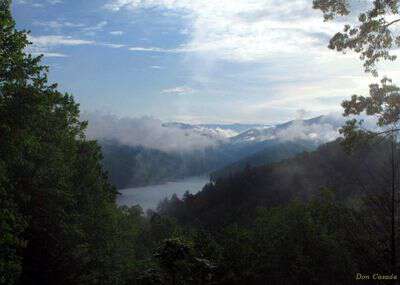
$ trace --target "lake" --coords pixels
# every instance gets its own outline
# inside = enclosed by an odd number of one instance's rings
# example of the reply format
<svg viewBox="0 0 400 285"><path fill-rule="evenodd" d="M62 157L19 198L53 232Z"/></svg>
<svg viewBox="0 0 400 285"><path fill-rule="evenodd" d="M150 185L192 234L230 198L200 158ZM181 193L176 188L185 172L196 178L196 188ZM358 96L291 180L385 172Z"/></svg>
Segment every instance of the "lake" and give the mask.
<svg viewBox="0 0 400 285"><path fill-rule="evenodd" d="M145 212L148 209L155 209L160 201L167 197L169 198L175 193L178 197L182 197L185 192L188 191L193 194L199 192L203 187L203 186L209 182L209 176L201 176L199 177L192 177L180 180L159 185L154 185L142 187L131 188L118 190L121 195L118 195L117 204L120 206L124 205L129 206L140 205Z"/></svg>

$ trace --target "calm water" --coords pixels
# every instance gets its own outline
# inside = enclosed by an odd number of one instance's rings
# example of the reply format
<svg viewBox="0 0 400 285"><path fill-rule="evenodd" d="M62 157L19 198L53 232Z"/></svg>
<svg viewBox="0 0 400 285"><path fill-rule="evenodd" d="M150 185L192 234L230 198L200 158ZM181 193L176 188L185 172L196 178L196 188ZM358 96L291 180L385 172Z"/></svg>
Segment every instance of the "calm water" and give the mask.
<svg viewBox="0 0 400 285"><path fill-rule="evenodd" d="M202 189L205 184L209 182L209 178L205 176L200 177L194 177L188 178L174 182L170 182L160 185L155 185L143 187L132 188L119 190L119 192L122 194L118 196L117 202L121 207L122 205L131 206L139 204L144 210L151 209L155 209L160 201L167 197L171 197L175 193L178 197L182 197L185 192L188 191L193 194L197 193Z"/></svg>

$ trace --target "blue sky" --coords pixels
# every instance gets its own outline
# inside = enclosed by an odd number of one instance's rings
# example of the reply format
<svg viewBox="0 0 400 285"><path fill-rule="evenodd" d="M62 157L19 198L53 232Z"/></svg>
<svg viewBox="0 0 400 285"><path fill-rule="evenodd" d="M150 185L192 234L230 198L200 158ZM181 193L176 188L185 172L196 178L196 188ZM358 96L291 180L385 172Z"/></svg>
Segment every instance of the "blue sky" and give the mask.
<svg viewBox="0 0 400 285"><path fill-rule="evenodd" d="M264 123L279 122L294 118L300 109L305 110L308 117L340 111L339 105L342 100L352 94L365 91L371 78L362 73L361 64L355 56L338 54L326 48L330 36L341 29L343 23L324 23L320 14L312 9L310 0L98 0L14 0L13 11L18 28L31 30L31 40L34 44L28 52L45 55L44 60L51 68L50 80L58 82L61 90L72 93L80 104L83 111L98 111L129 117L151 116L166 121L179 121L192 123L231 122Z"/></svg>

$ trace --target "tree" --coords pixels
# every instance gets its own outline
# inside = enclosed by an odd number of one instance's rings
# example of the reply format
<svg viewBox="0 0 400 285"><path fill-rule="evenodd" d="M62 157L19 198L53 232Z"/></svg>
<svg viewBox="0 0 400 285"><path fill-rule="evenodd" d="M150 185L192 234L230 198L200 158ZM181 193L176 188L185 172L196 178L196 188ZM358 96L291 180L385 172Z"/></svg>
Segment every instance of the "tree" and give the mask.
<svg viewBox="0 0 400 285"><path fill-rule="evenodd" d="M338 211L334 211L329 204L316 203L305 205L298 202L292 202L289 206L260 210L256 222L255 244L257 255L255 260L257 260L256 271L269 277L272 282L276 282L318 284L323 283L330 284L345 283L351 280L354 260L350 260L347 249L340 242L340 231L335 222L344 220L342 215L338 215ZM330 216L324 220L324 211Z"/></svg>
<svg viewBox="0 0 400 285"><path fill-rule="evenodd" d="M164 284L170 284L174 285L179 284L205 284L210 274L216 267L207 259L196 257L196 253L192 244L180 238L172 238L164 240L157 250L154 256L157 260L162 272L166 276Z"/></svg>
<svg viewBox="0 0 400 285"><path fill-rule="evenodd" d="M25 52L29 44L27 32L16 30L10 10L11 1L7 0L0 0L0 227L0 284L121 284L126 265L117 261L130 259L134 263L134 252L131 247L123 254L119 242L128 243L132 240L124 235L131 231L134 238L133 224L124 228L121 224L124 215L115 205L116 191L110 183L101 163L102 155L97 142L85 140L84 131L87 123L79 120L79 106L70 94L64 94L58 91L56 84L49 84L47 78L48 68L41 64L41 56L35 57Z"/></svg>
<svg viewBox="0 0 400 285"><path fill-rule="evenodd" d="M9 92L23 81L32 80L34 85L39 85L43 78L39 75L44 68L38 66L34 67L38 59L27 56L23 53L23 49L28 43L25 33L16 31L14 22L12 19L10 11L10 1L1 0L0 3L0 230L0 284L12 284L16 282L22 270L22 258L20 253L26 244L22 233L26 226L27 219L23 216L18 208L16 201L15 184L10 180L7 156L10 156L9 151L15 150L16 146L11 146L9 141L13 127L8 123L12 120L18 120L18 114L12 114L12 118L8 117L7 110L12 103L12 97L5 95ZM17 137L14 131L14 137Z"/></svg>
<svg viewBox="0 0 400 285"><path fill-rule="evenodd" d="M21 234L26 226L26 222L18 211L18 209L9 192L10 182L5 181L4 170L4 166L0 164L0 240L0 284L13 284L17 281L22 269L22 258L18 254L25 246L24 240L21 238Z"/></svg>
<svg viewBox="0 0 400 285"><path fill-rule="evenodd" d="M394 85L390 79L384 77L381 81L381 85L372 83L369 87L369 96L352 95L351 99L343 102L344 116L366 114L377 118L377 124L383 131L377 131L363 130L361 121L354 119L348 121L341 131L345 138L344 145L351 148L362 139L367 139L378 136L389 136L392 141L390 162L392 167L390 212L391 228L390 246L392 271L397 273L396 240L396 224L398 212L397 197L398 164L396 160L397 142L396 133L400 130L396 127L400 119L400 88ZM400 22L399 8L400 0L375 0L373 1L360 4L362 9L358 16L356 23L346 24L342 32L339 32L332 37L329 44L329 48L342 52L350 50L359 54L364 66L365 71L378 77L377 63L383 60L395 61L396 57L393 53L393 49L400 47L400 35L396 35L395 28ZM352 16L352 2L348 0L313 0L313 7L322 11L326 21L332 20L338 16Z"/></svg>
<svg viewBox="0 0 400 285"><path fill-rule="evenodd" d="M387 60L394 61L397 57L392 52L394 48L400 47L400 35L396 35L394 29L396 24L400 24L400 20L399 9L400 1L396 0L374 0L371 7L366 6L364 11L360 11L357 24L346 24L344 28L343 32L339 32L332 37L329 44L329 48L342 52L351 51L358 53L361 59L364 63L365 71L369 72L378 77L378 72L376 64L382 60ZM383 134L392 133L396 124L400 118L400 103L399 88L393 84L391 80L385 77L381 81L381 85L372 83L369 87L369 96L363 96L353 95L351 99L343 102L344 112L344 116L357 115L364 112L368 115L377 117L379 127L387 127L391 130ZM351 8L350 1L346 0L313 0L314 8L322 11L326 21L332 20L337 16L347 16L351 15ZM353 120L348 122L343 131L347 138L360 124Z"/></svg>
<svg viewBox="0 0 400 285"><path fill-rule="evenodd" d="M368 3L358 3L358 5L364 6L364 10L358 16L358 23L353 25L349 24L345 24L343 32L339 32L332 37L329 44L329 48L342 52L350 50L360 54L360 58L364 63L365 72L370 72L376 76L378 75L376 64L382 60L395 60L396 56L390 50L400 46L400 36L396 36L393 30L394 26L400 22L399 11L399 0L373 0L372 7L368 7ZM326 21L331 20L338 16L351 16L351 1L347 0L313 0L314 8L322 11Z"/></svg>

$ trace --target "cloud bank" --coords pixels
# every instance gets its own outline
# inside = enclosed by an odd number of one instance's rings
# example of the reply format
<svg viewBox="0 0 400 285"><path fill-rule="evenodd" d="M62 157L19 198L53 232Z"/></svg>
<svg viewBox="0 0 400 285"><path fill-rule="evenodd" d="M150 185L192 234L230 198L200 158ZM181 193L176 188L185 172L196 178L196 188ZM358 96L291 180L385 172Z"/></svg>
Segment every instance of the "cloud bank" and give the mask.
<svg viewBox="0 0 400 285"><path fill-rule="evenodd" d="M217 146L224 138L218 134L210 135L205 135L193 129L183 129L178 127L164 127L162 121L151 117L131 118L120 118L113 115L97 113L83 113L81 118L90 122L86 134L88 138L102 140L115 140L122 144L132 146L142 146L148 148L156 149L169 152L184 152L196 150L202 150L208 147Z"/></svg>
<svg viewBox="0 0 400 285"><path fill-rule="evenodd" d="M300 118L293 121L291 125L285 129L279 130L275 133L275 137L280 140L286 141L307 140L315 141L321 143L326 143L334 140L340 137L339 129L344 125L346 121L355 117L344 117L339 113L331 113L331 114L321 117L314 122L309 122L305 121ZM377 120L369 116L364 115L356 116L358 120L363 119L363 129L373 131L379 130L376 124Z"/></svg>
<svg viewBox="0 0 400 285"><path fill-rule="evenodd" d="M351 52L346 55L327 49L329 40L333 35L342 30L345 22L354 21L354 16L337 19L333 22L323 22L322 12L312 9L312 0L187 0L109 0L104 7L111 13L131 12L132 17L156 12L164 20L176 22L179 29L170 34L173 39L179 31L183 35L174 45L153 41L147 45L136 43L130 47L130 51L154 58L179 58L185 71L185 84L192 86L210 102L221 102L217 98L229 96L232 111L227 112L227 108L218 108L218 113L225 114L227 119L231 121L238 120L250 122L274 122L292 119L296 110L300 107L310 110L314 116L340 110L340 101L354 93L361 94L367 91L368 85L373 79L363 73L362 65L357 56ZM350 0L356 16L361 7L372 1ZM159 25L161 32L169 32Z"/></svg>
<svg viewBox="0 0 400 285"><path fill-rule="evenodd" d="M123 9L134 10L154 8L178 12L189 19L186 33L190 34L190 38L187 43L175 49L166 49L154 47L133 47L131 51L176 52L211 52L219 58L234 61L248 61L268 59L272 56L283 53L290 54L297 54L301 51L324 53L327 41L331 35L342 28L341 24L323 24L321 15L317 12L312 10L312 2L308 0L295 0L287 1L273 0L269 1L261 0L222 0L218 1L206 0L113 0L104 7L115 12Z"/></svg>

